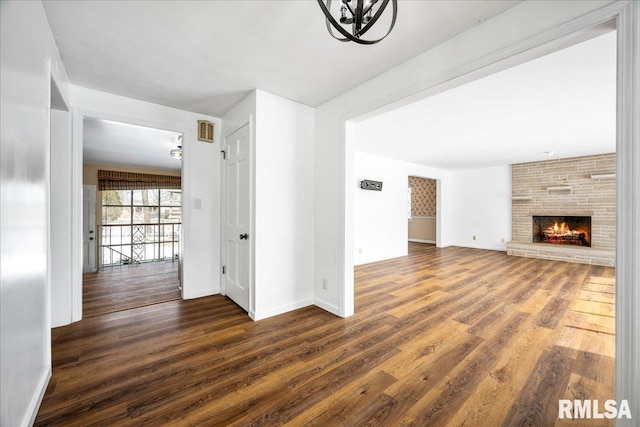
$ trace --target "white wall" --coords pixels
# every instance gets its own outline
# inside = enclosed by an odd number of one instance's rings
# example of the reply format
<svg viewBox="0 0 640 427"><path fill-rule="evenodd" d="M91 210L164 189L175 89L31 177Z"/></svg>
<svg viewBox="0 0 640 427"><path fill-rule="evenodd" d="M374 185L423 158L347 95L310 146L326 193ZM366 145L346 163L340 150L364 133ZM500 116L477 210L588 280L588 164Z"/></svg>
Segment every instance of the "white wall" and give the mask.
<svg viewBox="0 0 640 427"><path fill-rule="evenodd" d="M514 58L515 51L509 47L519 43L521 52L529 52L547 39L535 40L537 35L611 3L606 1L598 2L557 1L553 2L524 2L505 12L373 79L316 108L315 157L315 182L323 185L316 188L315 211L315 262L314 295L321 295L326 307L344 317L353 314L353 247L354 232L352 223L354 191L351 179L353 175L352 162L354 146L346 121L399 105L434 94L461 83L505 68ZM322 278L329 278L331 285L329 292L322 292ZM479 69L483 71L470 73Z"/></svg>
<svg viewBox="0 0 640 427"><path fill-rule="evenodd" d="M72 241L73 232L70 220L73 211L72 200L72 156L71 115L70 111L51 110L51 119L51 228L50 232L51 258L51 326L56 327L72 323L72 281L73 274L71 258L72 258Z"/></svg>
<svg viewBox="0 0 640 427"><path fill-rule="evenodd" d="M460 171L452 172L453 223L452 232L452 244L456 246L506 251L506 242L511 241L511 166L506 166ZM477 240L472 240L475 235Z"/></svg>
<svg viewBox="0 0 640 427"><path fill-rule="evenodd" d="M453 195L451 190L452 174L448 171L396 160L357 150L354 154L354 174L352 185L354 189L353 210L353 233L354 239L353 254L354 264L358 265L406 255L408 250L407 189L409 176L416 176L438 180L438 188L445 188L444 192L438 193L438 247L451 245L453 222L450 215L453 210ZM362 190L359 186L361 179L368 179L383 181L382 192ZM442 216L439 212L446 212Z"/></svg>
<svg viewBox="0 0 640 427"><path fill-rule="evenodd" d="M3 1L0 5L0 134L1 140L0 165L0 423L4 426L26 426L32 423L51 374L50 347L50 321L48 248L49 128L50 83L52 74L59 84L62 94L66 96L68 79L40 2Z"/></svg>
<svg viewBox="0 0 640 427"><path fill-rule="evenodd" d="M77 123L82 116L103 118L175 131L183 133L183 205L182 210L183 232L183 298L192 298L220 293L220 175L221 119L93 90L72 85L70 89L71 103L75 107L74 126L83 125ZM197 141L197 120L208 120L215 123L214 143ZM201 209L194 209L195 198L201 199Z"/></svg>
<svg viewBox="0 0 640 427"><path fill-rule="evenodd" d="M262 91L257 91L257 103L255 157L255 308L254 320L260 319L312 304L314 247L313 242L314 207L313 154L314 117L312 108Z"/></svg>
<svg viewBox="0 0 640 427"><path fill-rule="evenodd" d="M353 224L354 230L354 264L358 265L406 255L408 246L407 237L408 230L407 217L407 205L408 201L407 190L408 185L407 178L400 162L363 152L356 152L354 159L355 178L351 183L355 187ZM365 179L383 182L382 191L373 191L360 189L360 182Z"/></svg>

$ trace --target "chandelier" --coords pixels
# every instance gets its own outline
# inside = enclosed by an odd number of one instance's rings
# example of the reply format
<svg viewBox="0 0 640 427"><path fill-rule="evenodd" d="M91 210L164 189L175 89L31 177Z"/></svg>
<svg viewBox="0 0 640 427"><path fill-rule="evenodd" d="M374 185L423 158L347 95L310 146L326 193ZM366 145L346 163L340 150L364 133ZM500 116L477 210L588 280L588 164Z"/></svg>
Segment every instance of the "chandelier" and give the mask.
<svg viewBox="0 0 640 427"><path fill-rule="evenodd" d="M326 24L329 34L338 40L346 42L351 41L361 44L374 44L384 39L391 31L395 24L397 13L397 0L391 0L393 8L391 23L385 35L377 39L371 40L366 40L361 38L379 19L388 4L390 0L340 0L341 5L339 23L330 13L332 0L317 0L326 18ZM344 38L336 36L333 31L332 27L340 33Z"/></svg>

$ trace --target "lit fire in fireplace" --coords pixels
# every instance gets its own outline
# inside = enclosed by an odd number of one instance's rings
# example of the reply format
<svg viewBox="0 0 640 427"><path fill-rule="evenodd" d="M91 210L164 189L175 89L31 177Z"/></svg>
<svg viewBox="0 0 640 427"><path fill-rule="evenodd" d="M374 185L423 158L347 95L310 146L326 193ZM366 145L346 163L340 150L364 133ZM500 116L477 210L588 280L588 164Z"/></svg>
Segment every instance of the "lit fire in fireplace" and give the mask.
<svg viewBox="0 0 640 427"><path fill-rule="evenodd" d="M544 243L562 245L573 245L591 247L591 216L579 216L563 215L559 216L541 215L532 215L532 225L533 243Z"/></svg>
<svg viewBox="0 0 640 427"><path fill-rule="evenodd" d="M583 241L587 239L586 232L581 230L573 230L564 222L558 224L558 222L554 222L554 225L543 229L544 239L546 241L570 241L574 240L579 241Z"/></svg>

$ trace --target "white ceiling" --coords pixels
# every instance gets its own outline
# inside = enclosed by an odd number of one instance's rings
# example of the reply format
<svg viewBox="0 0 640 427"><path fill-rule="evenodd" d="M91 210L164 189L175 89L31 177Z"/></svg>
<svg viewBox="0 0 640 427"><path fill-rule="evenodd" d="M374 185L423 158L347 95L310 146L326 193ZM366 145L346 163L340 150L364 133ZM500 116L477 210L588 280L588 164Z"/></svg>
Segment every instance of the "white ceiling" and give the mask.
<svg viewBox="0 0 640 427"><path fill-rule="evenodd" d="M181 170L181 161L170 156L170 150L177 148L179 144L178 138L180 134L174 132L135 125L126 124L113 121L87 118L83 124L83 162L90 164L125 165L156 169Z"/></svg>
<svg viewBox="0 0 640 427"><path fill-rule="evenodd" d="M257 88L311 106L316 106L516 5L518 1L418 1L400 0L396 26L388 38L376 45L366 46L340 42L330 37L326 30L324 16L315 0L282 1L110 1L45 0L44 5L53 33L73 84L186 110L220 117L252 90ZM375 26L381 29L386 25L381 21Z"/></svg>
<svg viewBox="0 0 640 427"><path fill-rule="evenodd" d="M360 122L356 126L356 149L405 161L451 170L476 168L569 157L615 152L616 118L616 33L612 31L606 34L403 107ZM554 151L552 156L545 155L544 151Z"/></svg>

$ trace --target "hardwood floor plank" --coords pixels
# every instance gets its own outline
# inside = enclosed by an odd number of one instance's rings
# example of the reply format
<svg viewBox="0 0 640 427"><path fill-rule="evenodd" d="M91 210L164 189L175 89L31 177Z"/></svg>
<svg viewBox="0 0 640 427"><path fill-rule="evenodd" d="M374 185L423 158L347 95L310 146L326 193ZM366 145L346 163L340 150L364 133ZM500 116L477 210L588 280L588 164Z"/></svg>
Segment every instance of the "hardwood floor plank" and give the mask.
<svg viewBox="0 0 640 427"><path fill-rule="evenodd" d="M351 424L346 421L354 414L363 408L370 408L374 402L378 401L382 391L395 382L396 378L383 371L373 370L364 376L349 387L342 388L308 410L291 420L287 425L296 426L325 426L345 424ZM362 419L359 416L355 419Z"/></svg>
<svg viewBox="0 0 640 427"><path fill-rule="evenodd" d="M615 359L611 357L585 351L580 351L577 356L573 371L580 376L594 380L607 385L609 387L607 391L609 394L613 390L614 378L611 374L615 368ZM601 400L606 394L604 396L600 396Z"/></svg>

